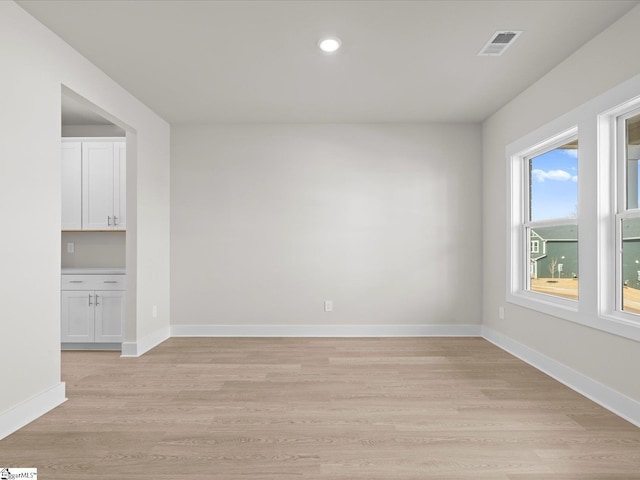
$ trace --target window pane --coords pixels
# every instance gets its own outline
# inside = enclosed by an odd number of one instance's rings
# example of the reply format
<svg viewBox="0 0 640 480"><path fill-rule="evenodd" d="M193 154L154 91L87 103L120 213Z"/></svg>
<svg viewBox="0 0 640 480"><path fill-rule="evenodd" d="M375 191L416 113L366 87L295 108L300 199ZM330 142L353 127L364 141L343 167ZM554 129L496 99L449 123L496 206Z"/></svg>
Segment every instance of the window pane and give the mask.
<svg viewBox="0 0 640 480"><path fill-rule="evenodd" d="M577 186L578 174L578 141L575 140L553 150L529 159L530 184L529 189L529 221L536 221L563 218L577 218L578 190Z"/></svg>
<svg viewBox="0 0 640 480"><path fill-rule="evenodd" d="M627 167L626 176L627 176L626 183L627 189L626 193L627 203L627 209L637 209L639 204L638 179L638 160L640 157L640 114L626 120Z"/></svg>
<svg viewBox="0 0 640 480"><path fill-rule="evenodd" d="M623 306L623 310L630 313L640 314L640 218L624 219L622 225L622 280L623 286L622 290Z"/></svg>
<svg viewBox="0 0 640 480"><path fill-rule="evenodd" d="M530 289L537 292L577 300L578 296L578 225L562 225L549 227L530 227L528 236L530 245L529 263L530 283ZM537 246L537 252L533 249Z"/></svg>

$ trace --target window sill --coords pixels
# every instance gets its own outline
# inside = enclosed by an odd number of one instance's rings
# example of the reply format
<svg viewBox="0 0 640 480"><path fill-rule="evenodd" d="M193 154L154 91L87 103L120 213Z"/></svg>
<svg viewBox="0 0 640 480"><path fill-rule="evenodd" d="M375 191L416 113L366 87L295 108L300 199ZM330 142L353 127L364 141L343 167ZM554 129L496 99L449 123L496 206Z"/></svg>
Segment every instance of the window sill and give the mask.
<svg viewBox="0 0 640 480"><path fill-rule="evenodd" d="M507 301L514 304L550 315L570 320L578 319L578 303L577 301L531 291L513 292L508 295Z"/></svg>
<svg viewBox="0 0 640 480"><path fill-rule="evenodd" d="M599 315L590 314L579 311L579 305L577 301L560 298L528 291L514 292L507 295L507 302L538 312L611 334L632 340L640 342L640 319L631 318L628 314L616 312L603 313Z"/></svg>
<svg viewBox="0 0 640 480"><path fill-rule="evenodd" d="M636 320L634 315L631 319L629 314L617 312L608 312L599 314L598 321L599 326L594 327L609 333L640 342L640 317Z"/></svg>

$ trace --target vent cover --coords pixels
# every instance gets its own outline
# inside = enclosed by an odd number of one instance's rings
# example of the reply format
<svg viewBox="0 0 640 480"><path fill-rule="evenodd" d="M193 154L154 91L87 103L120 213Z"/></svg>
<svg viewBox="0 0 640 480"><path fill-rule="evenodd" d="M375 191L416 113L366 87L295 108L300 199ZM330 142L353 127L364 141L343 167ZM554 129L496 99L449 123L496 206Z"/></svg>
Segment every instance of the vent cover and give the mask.
<svg viewBox="0 0 640 480"><path fill-rule="evenodd" d="M522 33L522 31L509 30L507 31L496 31L478 54L478 56L499 56L503 54L509 46L511 46Z"/></svg>

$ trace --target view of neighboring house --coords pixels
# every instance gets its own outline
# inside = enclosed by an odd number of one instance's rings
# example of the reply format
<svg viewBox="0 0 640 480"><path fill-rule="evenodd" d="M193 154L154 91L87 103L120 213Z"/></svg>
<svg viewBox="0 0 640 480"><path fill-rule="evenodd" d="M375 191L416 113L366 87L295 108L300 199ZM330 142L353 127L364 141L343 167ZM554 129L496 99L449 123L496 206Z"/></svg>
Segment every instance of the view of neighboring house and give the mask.
<svg viewBox="0 0 640 480"><path fill-rule="evenodd" d="M622 258L622 277L623 285L631 288L640 289L640 219L625 219L622 224L623 253Z"/></svg>
<svg viewBox="0 0 640 480"><path fill-rule="evenodd" d="M530 240L531 278L578 278L578 238L576 225L563 225L561 226L538 227L531 229Z"/></svg>
<svg viewBox="0 0 640 480"><path fill-rule="evenodd" d="M530 240L531 278L578 278L578 238L577 225L564 225L562 226L538 227L531 229ZM622 276L623 285L631 288L640 289L640 219L627 219L622 222L623 237ZM550 267L555 262L555 268Z"/></svg>

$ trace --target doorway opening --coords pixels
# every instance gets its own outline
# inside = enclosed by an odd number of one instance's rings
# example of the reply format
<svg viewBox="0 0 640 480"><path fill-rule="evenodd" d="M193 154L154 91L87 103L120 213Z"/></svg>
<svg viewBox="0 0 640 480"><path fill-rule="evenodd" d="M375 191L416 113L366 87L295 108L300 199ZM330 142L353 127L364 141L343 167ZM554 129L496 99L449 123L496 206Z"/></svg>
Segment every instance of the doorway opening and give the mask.
<svg viewBox="0 0 640 480"><path fill-rule="evenodd" d="M128 201L135 192L134 176L127 178L135 165L135 132L109 114L63 85L61 95L61 254L60 258L61 278L61 350L122 350L122 345L135 322L135 297L135 271L132 276L127 268L135 258L135 245L129 231L135 219L126 214L132 207Z"/></svg>

